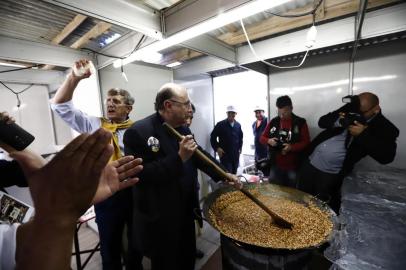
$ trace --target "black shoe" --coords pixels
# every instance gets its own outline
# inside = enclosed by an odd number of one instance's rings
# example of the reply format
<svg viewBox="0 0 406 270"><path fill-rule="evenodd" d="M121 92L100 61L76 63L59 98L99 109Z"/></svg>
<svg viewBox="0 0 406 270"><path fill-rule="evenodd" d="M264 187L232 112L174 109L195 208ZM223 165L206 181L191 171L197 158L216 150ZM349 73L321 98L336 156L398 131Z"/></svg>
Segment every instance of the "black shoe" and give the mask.
<svg viewBox="0 0 406 270"><path fill-rule="evenodd" d="M196 249L195 257L199 259L203 258L205 254L204 253L204 252L198 249Z"/></svg>

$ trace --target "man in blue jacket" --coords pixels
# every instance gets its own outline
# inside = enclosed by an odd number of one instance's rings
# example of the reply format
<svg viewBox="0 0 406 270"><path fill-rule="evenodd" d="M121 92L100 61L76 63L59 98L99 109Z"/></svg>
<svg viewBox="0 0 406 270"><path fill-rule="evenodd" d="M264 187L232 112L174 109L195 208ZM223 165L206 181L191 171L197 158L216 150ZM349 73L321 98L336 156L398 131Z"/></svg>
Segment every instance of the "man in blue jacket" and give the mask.
<svg viewBox="0 0 406 270"><path fill-rule="evenodd" d="M243 133L241 129L241 125L234 119L237 113L234 106L227 106L227 118L217 123L212 132L210 139L211 145L215 152L219 155L221 164L231 173L236 174L239 163L239 156L241 153L243 142Z"/></svg>

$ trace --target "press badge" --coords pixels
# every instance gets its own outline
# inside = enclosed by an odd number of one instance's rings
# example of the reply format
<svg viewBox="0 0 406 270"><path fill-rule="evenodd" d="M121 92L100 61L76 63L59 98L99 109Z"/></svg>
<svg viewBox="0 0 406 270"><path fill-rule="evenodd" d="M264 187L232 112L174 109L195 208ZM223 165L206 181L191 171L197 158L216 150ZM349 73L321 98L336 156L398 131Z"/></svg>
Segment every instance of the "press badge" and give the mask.
<svg viewBox="0 0 406 270"><path fill-rule="evenodd" d="M152 152L158 152L160 148L160 144L158 139L154 137L150 136L147 142L147 145L151 148Z"/></svg>

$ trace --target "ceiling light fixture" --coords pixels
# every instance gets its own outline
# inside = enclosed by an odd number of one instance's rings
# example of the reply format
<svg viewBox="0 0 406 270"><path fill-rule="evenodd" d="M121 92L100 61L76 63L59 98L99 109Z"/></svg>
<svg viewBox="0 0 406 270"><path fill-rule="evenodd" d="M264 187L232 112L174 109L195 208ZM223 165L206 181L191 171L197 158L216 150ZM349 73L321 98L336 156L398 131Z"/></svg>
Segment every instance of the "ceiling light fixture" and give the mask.
<svg viewBox="0 0 406 270"><path fill-rule="evenodd" d="M16 67L20 68L19 67L25 68L23 67L27 67L26 65L13 63L7 62L0 62L1 67L2 66Z"/></svg>
<svg viewBox="0 0 406 270"><path fill-rule="evenodd" d="M182 64L181 62L177 61L166 65L166 67L172 68L178 66Z"/></svg>
<svg viewBox="0 0 406 270"><path fill-rule="evenodd" d="M162 50L181 43L203 34L237 21L244 18L248 17L291 1L292 0L253 0L248 3L237 7L229 11L220 14L215 17L179 32L162 40L153 43L140 49L121 61L120 59L114 62L114 67L119 68L122 64L125 65L134 61L142 59L143 55L154 52L158 52Z"/></svg>

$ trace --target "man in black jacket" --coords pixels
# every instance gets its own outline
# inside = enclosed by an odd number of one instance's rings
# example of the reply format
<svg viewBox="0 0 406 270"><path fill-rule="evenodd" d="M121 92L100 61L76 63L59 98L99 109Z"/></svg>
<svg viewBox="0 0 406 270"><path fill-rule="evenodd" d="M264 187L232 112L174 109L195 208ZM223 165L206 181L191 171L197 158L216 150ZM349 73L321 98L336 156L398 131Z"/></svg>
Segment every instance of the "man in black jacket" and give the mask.
<svg viewBox="0 0 406 270"><path fill-rule="evenodd" d="M396 154L396 139L399 134L398 128L382 115L378 97L370 92L365 92L353 97L357 102L352 102L340 108L321 117L318 123L319 127L325 129L311 142L309 152L309 158L305 160L300 173L300 180L299 189L314 195L318 195L330 201L330 205L337 213L340 206L340 192L342 181L344 176L351 172L355 164L364 157L368 155L377 161L382 164L387 164L393 161ZM360 114L358 121L352 121L346 124L344 120L349 119L348 116L355 113Z"/></svg>
<svg viewBox="0 0 406 270"><path fill-rule="evenodd" d="M127 130L124 136L125 154L136 154L143 159L143 172L138 175L140 179L138 187L133 189L134 212L134 229L135 235L134 239L145 254L151 258L151 265L153 270L169 269L186 270L194 269L195 255L195 230L193 205L196 198L197 172L196 167L202 170L217 180L222 180L220 176L207 166L193 156L194 151L198 148L189 129L185 126L186 120L190 115L191 105L186 89L182 86L170 83L163 86L158 92L155 102L155 113L137 122ZM165 121L185 137L178 142L163 125ZM239 181L235 176L229 175L232 181Z"/></svg>

